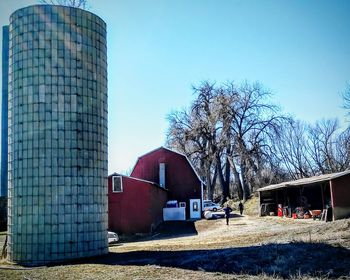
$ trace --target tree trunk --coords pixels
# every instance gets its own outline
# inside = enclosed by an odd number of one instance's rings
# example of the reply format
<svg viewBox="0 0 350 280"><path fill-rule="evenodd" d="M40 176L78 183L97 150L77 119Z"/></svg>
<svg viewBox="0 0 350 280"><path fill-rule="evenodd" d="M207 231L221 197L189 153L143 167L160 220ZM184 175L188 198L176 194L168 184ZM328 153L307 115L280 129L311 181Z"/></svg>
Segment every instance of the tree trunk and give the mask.
<svg viewBox="0 0 350 280"><path fill-rule="evenodd" d="M243 190L241 182L238 171L237 170L232 158L231 157L227 157L228 162L229 162L232 169L232 170L235 180L236 183L238 196L241 201L243 198Z"/></svg>
<svg viewBox="0 0 350 280"><path fill-rule="evenodd" d="M220 156L218 153L216 156L217 171L221 188L222 189L221 202L223 205L227 200L228 197L229 199L229 190L228 185L225 181L223 174L223 170L222 169Z"/></svg>
<svg viewBox="0 0 350 280"><path fill-rule="evenodd" d="M213 185L212 182L210 167L209 165L206 169L206 174L207 190L207 197L209 200L213 200L213 196L215 184L215 181ZM216 179L215 180L216 182Z"/></svg>
<svg viewBox="0 0 350 280"><path fill-rule="evenodd" d="M230 188L230 180L231 174L230 169L231 171L228 157L228 155L226 155L225 166L225 188L227 188L228 192L228 197L231 198L233 197L231 197ZM230 149L228 148L227 150L227 154L229 154L230 153Z"/></svg>
<svg viewBox="0 0 350 280"><path fill-rule="evenodd" d="M214 191L216 185L217 177L217 167L216 169L215 167L214 172L211 184L212 190L212 195L210 199L211 200L213 201L213 197Z"/></svg>
<svg viewBox="0 0 350 280"><path fill-rule="evenodd" d="M242 183L243 195L243 201L245 202L250 196L250 192L249 187L247 182L246 173L246 167L244 162L241 162L240 168L241 170Z"/></svg>

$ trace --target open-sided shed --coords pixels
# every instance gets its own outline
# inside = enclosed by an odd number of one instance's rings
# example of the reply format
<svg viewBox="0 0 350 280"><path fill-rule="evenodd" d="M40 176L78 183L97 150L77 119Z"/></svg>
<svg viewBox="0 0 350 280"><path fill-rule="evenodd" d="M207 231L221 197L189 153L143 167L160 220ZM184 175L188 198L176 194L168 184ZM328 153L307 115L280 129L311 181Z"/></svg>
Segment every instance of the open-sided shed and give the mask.
<svg viewBox="0 0 350 280"><path fill-rule="evenodd" d="M350 216L350 170L348 170L343 172L328 174L307 178L282 183L268 186L258 189L260 201L260 215L263 215L271 211L272 212L277 213L277 208L280 203L289 213L294 212L296 208L304 206L311 210L317 210L329 209L330 216L332 220L335 220L348 217Z"/></svg>

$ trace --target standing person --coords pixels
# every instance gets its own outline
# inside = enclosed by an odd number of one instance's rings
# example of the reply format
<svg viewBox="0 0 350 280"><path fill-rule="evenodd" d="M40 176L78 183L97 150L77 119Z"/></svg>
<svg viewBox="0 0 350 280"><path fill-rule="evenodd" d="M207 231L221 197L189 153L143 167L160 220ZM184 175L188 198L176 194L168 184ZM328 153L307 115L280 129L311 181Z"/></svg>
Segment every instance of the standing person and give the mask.
<svg viewBox="0 0 350 280"><path fill-rule="evenodd" d="M229 207L227 203L226 205L227 206L223 209L225 213L226 220L226 224L229 225L229 223L230 213L232 212L232 208Z"/></svg>
<svg viewBox="0 0 350 280"><path fill-rule="evenodd" d="M243 213L244 207L241 201L240 200L239 207L240 215L244 214Z"/></svg>

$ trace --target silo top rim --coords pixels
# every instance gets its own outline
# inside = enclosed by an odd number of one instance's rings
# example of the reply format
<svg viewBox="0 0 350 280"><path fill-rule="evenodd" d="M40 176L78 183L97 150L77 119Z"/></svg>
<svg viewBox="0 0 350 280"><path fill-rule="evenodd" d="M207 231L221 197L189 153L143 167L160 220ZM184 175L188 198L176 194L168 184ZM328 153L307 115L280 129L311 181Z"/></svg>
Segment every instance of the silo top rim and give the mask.
<svg viewBox="0 0 350 280"><path fill-rule="evenodd" d="M27 9L37 7L41 7L39 8L46 7L58 7L61 9L65 9L78 10L83 13L90 14L94 17L96 17L102 22L106 25L106 22L99 16L91 12L81 8L73 7L64 5L46 4L37 4L33 5L30 5L16 10L10 15L10 19L20 13Z"/></svg>

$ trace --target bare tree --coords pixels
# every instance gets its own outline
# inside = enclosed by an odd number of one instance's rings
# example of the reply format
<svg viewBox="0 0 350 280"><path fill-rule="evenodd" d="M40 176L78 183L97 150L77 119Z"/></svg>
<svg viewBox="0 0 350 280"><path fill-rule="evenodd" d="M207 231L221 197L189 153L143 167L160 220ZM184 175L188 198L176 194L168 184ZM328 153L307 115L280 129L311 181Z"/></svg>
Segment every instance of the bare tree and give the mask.
<svg viewBox="0 0 350 280"><path fill-rule="evenodd" d="M309 127L309 147L310 155L318 172L324 174L342 171L349 167L349 134L348 129L342 133L339 133L339 121L335 118L330 120L323 120L319 121L314 125Z"/></svg>
<svg viewBox="0 0 350 280"><path fill-rule="evenodd" d="M286 171L291 179L296 179L313 176L319 174L324 174L346 170L349 166L349 157L350 145L349 130L339 133L339 123L337 119L316 121L315 125L309 125L291 118L284 123L275 139L274 151Z"/></svg>
<svg viewBox="0 0 350 280"><path fill-rule="evenodd" d="M219 123L220 117L220 109L217 100L217 93L215 87L215 83L203 82L199 87L193 87L194 93L197 97L194 101L191 107L191 114L194 120L195 125L192 131L193 134L199 136L205 145L201 145L206 151L203 155L202 159L206 161L206 169L207 185L211 180L211 173L215 183L218 176L221 183L221 165L216 161L220 155L220 139L219 141L221 127ZM215 184L210 183L208 186L208 196L211 200L214 192ZM215 172L211 172L213 168Z"/></svg>
<svg viewBox="0 0 350 280"><path fill-rule="evenodd" d="M267 98L270 93L266 91L257 83L251 85L247 83L238 88L233 82L218 86L208 82L204 82L198 87L193 87L196 98L192 104L189 112L184 111L172 113L169 117L170 127L168 133L168 144L180 149L193 159L197 159L202 170L205 170L208 187L208 195L211 199L216 178L221 188L221 202L224 203L230 196L230 185L233 181L239 198L245 200L250 196L251 191L260 183L258 178L263 177L259 169L264 166L263 159L269 155L265 147L272 142L266 139L271 137L270 132L274 127L279 118L276 107L267 102Z"/></svg>
<svg viewBox="0 0 350 280"><path fill-rule="evenodd" d="M350 168L350 130L349 128L344 131L337 137L337 141L336 141L334 153L335 153L335 157L337 160L339 166L339 170L341 171L346 170Z"/></svg>
<svg viewBox="0 0 350 280"><path fill-rule="evenodd" d="M223 170L221 162L222 154L222 148L226 142L222 133L223 129L221 109L218 94L218 89L214 83L204 82L197 87L193 86L193 90L196 97L188 111L174 112L167 116L170 124L167 136L167 144L171 147L182 151L194 161L201 171L202 177L206 179L207 195L209 199L213 199L214 191L218 178L221 188L222 197L229 197L229 180L230 176L229 169L225 169L225 175L223 175Z"/></svg>
<svg viewBox="0 0 350 280"><path fill-rule="evenodd" d="M46 4L59 5L74 7L85 9L87 8L87 0L40 0L40 3Z"/></svg>
<svg viewBox="0 0 350 280"><path fill-rule="evenodd" d="M276 130L276 126L281 118L278 107L272 104L269 100L271 93L263 88L261 84L257 83L250 84L246 81L234 91L230 91L236 96L230 100L234 101L230 105L229 112L232 117L231 130L231 152L229 161L236 177L238 177L236 173L240 170L240 182L238 186L241 185L243 194L243 200L247 199L255 188L254 183L255 179L260 176L259 170L262 170L263 158L268 155L270 149L271 141L268 140L274 136L272 132Z"/></svg>
<svg viewBox="0 0 350 280"><path fill-rule="evenodd" d="M313 174L312 167L309 156L308 158L309 153L308 149L310 148L308 144L307 130L307 126L303 123L292 118L288 118L283 121L280 126L278 134L276 134L275 141L274 150L280 162L283 166L289 175L290 179L297 179L301 178L308 177Z"/></svg>

